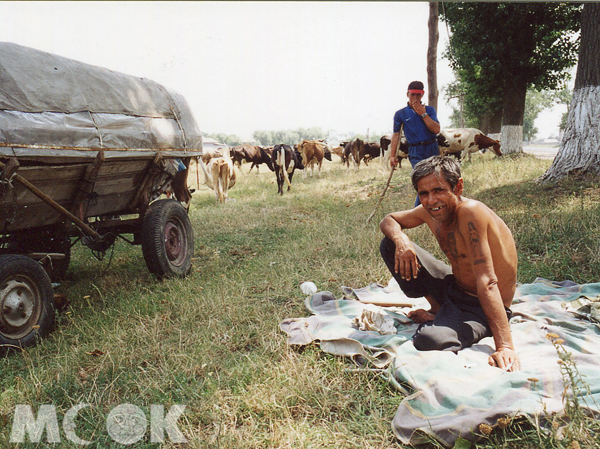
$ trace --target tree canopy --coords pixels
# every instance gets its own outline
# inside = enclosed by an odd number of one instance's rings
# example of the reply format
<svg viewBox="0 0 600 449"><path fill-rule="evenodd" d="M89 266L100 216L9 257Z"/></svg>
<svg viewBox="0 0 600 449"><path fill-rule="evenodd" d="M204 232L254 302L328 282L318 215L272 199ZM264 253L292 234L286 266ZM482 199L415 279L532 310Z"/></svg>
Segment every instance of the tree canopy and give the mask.
<svg viewBox="0 0 600 449"><path fill-rule="evenodd" d="M464 105L465 115L479 117L480 127L486 121L493 122L493 115L502 119L502 125L522 125L525 106L525 94L528 88L538 90L563 88L569 77L568 69L576 63L579 42L578 35L581 4L541 2L532 3L452 2L440 7L441 16L451 29L450 43L445 54L457 76L457 83L449 88L464 95Z"/></svg>

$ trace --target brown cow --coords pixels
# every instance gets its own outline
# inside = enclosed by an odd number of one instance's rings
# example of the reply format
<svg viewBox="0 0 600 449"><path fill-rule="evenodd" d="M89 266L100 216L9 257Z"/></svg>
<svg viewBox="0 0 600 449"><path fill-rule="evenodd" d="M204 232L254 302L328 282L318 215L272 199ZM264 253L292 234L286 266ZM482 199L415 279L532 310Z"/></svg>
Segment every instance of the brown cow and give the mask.
<svg viewBox="0 0 600 449"><path fill-rule="evenodd" d="M369 142L365 142L363 148L362 159L368 167L368 163L372 160L381 155L381 149L378 143Z"/></svg>
<svg viewBox="0 0 600 449"><path fill-rule="evenodd" d="M358 170L362 161L364 161L365 165L368 166L368 162L373 159L380 156L381 152L380 145L376 143L368 142L364 142L360 139L356 139L352 140L351 153L353 157L355 170Z"/></svg>
<svg viewBox="0 0 600 449"><path fill-rule="evenodd" d="M303 174L303 178L306 178L309 164L311 168L311 177L314 173L314 165L318 164L318 173L320 174L322 163L325 156L325 145L323 142L314 140L303 140L298 146L298 151L302 157L302 162L304 166ZM330 151L328 160L332 160Z"/></svg>
<svg viewBox="0 0 600 449"><path fill-rule="evenodd" d="M241 171L241 164L244 160L247 162L252 164L248 174L256 166L258 173L260 164L265 163L271 171L274 171L270 155L264 149L259 146L247 145L233 147L231 152L232 156L232 160L236 163Z"/></svg>
<svg viewBox="0 0 600 449"><path fill-rule="evenodd" d="M342 163L346 165L347 169L349 169L349 165L352 155L352 149L354 141L355 140L351 140L351 141L344 143L344 150L343 154Z"/></svg>

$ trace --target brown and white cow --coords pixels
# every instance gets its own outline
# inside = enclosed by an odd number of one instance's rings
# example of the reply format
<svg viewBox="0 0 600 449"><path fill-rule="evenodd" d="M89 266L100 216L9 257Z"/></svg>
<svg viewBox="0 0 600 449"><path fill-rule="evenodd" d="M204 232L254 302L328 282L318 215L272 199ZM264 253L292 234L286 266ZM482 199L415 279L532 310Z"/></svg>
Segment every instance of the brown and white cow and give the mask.
<svg viewBox="0 0 600 449"><path fill-rule="evenodd" d="M391 144L391 138L389 135L385 135L380 137L380 146L382 158L381 159L382 166L386 165L385 164L385 160L386 154L388 152L390 144Z"/></svg>
<svg viewBox="0 0 600 449"><path fill-rule="evenodd" d="M288 192L291 188L291 183L295 169L304 169L302 158L299 152L295 150L290 146L285 144L274 145L272 153L272 165L276 174L278 190L278 194L283 195L283 189L284 181L288 186Z"/></svg>
<svg viewBox="0 0 600 449"><path fill-rule="evenodd" d="M223 153L224 147L218 147L214 148L203 148L203 153L201 157L203 162L206 164L213 158L222 157Z"/></svg>
<svg viewBox="0 0 600 449"><path fill-rule="evenodd" d="M273 170L272 163L270 155L264 149L259 146L249 145L244 145L233 147L231 155L233 160L241 170L241 166L242 160L252 164L248 173L256 166L258 173L260 164L265 163L272 172Z"/></svg>
<svg viewBox="0 0 600 449"><path fill-rule="evenodd" d="M213 158L205 165L201 159L199 162L204 174L205 180L205 184L214 191L218 202L223 203L225 202L228 196L228 191L236 184L236 174L232 159L231 160L229 149L224 149L222 157Z"/></svg>
<svg viewBox="0 0 600 449"><path fill-rule="evenodd" d="M381 137L380 142L383 154L382 163L387 170L391 170L390 160L391 148L388 147L391 145L391 137L386 135ZM397 151L396 155L398 162L398 167L401 168L402 159L408 158L409 149L410 147L406 139L402 129L400 136L400 145ZM449 147L449 143L445 137L439 133L436 137L440 150L440 154L443 154L443 147Z"/></svg>
<svg viewBox="0 0 600 449"><path fill-rule="evenodd" d="M344 160L344 150L345 144L348 142L341 142L340 145L331 149L331 152L337 156L339 156L342 161L343 164Z"/></svg>
<svg viewBox="0 0 600 449"><path fill-rule="evenodd" d="M298 151L302 158L302 162L304 167L303 178L306 178L309 165L311 169L311 177L314 173L314 168L315 164L318 165L318 173L320 174L322 163L325 156L325 145L322 141L312 140L303 140L298 146ZM330 151L328 160L332 160Z"/></svg>
<svg viewBox="0 0 600 449"><path fill-rule="evenodd" d="M323 144L324 155L324 159L329 160L327 161L332 161L332 150L329 144L323 139L320 139L317 141Z"/></svg>
<svg viewBox="0 0 600 449"><path fill-rule="evenodd" d="M471 154L481 150L491 148L497 156L501 156L500 142L487 136L480 130L473 128L452 128L442 130L440 134L449 142L449 147L440 147L440 154L447 155L451 154L457 157L459 160L468 155L468 160L471 161Z"/></svg>

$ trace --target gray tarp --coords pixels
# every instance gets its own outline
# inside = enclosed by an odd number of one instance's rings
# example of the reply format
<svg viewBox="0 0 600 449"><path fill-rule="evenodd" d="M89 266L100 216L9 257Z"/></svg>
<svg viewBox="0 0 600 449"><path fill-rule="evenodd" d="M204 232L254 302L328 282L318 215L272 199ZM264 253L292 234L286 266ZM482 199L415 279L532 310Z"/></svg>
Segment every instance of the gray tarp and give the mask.
<svg viewBox="0 0 600 449"><path fill-rule="evenodd" d="M106 149L106 157L151 154L160 149L174 156L189 156L201 154L202 146L201 134L186 102L183 97L150 80L127 75L15 44L0 42L0 155L80 157L91 150Z"/></svg>

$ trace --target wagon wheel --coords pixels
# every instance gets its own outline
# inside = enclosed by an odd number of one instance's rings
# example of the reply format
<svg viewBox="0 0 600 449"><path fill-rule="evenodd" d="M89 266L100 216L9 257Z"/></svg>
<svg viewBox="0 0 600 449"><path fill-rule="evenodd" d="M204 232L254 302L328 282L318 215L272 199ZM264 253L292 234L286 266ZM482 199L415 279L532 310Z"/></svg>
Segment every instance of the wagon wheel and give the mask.
<svg viewBox="0 0 600 449"><path fill-rule="evenodd" d="M41 265L29 257L21 255L10 254L0 256L0 353L4 353L13 348L28 347L35 345L39 337L45 337L54 329L55 321L55 312L53 306L53 292L49 277Z"/></svg>
<svg viewBox="0 0 600 449"><path fill-rule="evenodd" d="M70 263L71 255L71 242L69 238L65 236L65 232L60 228L54 228L29 233L24 235L13 236L8 248L11 252L23 254L37 252L60 253L65 255L62 259L54 259L44 265L44 267L52 282L58 282L65 278Z"/></svg>
<svg viewBox="0 0 600 449"><path fill-rule="evenodd" d="M146 264L150 272L160 278L167 277L185 277L191 271L191 261L193 254L193 233L190 221L186 210L180 203L172 199L163 199L154 202L150 205L144 217L142 229L142 250Z"/></svg>

